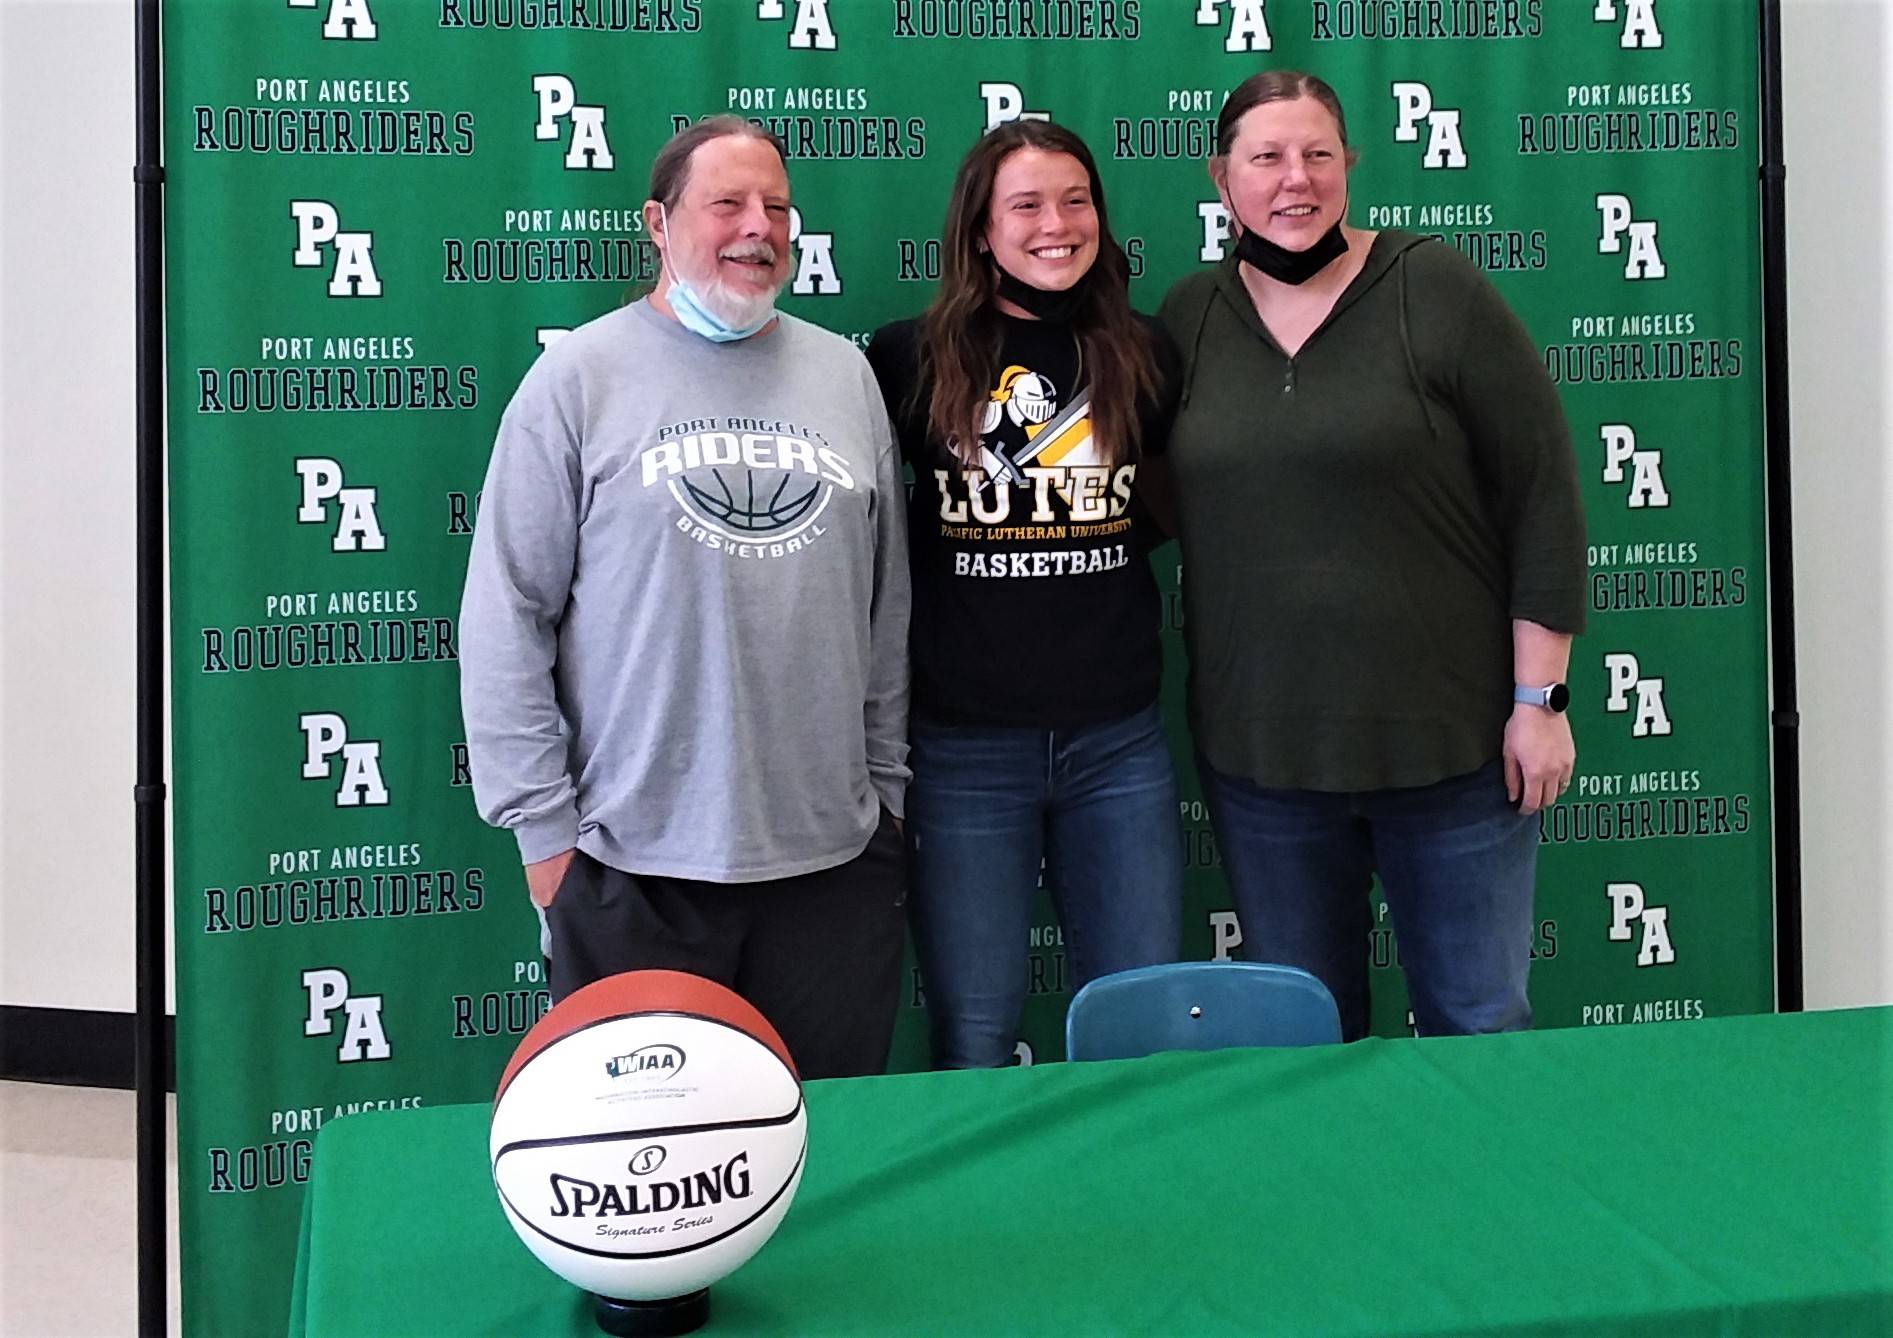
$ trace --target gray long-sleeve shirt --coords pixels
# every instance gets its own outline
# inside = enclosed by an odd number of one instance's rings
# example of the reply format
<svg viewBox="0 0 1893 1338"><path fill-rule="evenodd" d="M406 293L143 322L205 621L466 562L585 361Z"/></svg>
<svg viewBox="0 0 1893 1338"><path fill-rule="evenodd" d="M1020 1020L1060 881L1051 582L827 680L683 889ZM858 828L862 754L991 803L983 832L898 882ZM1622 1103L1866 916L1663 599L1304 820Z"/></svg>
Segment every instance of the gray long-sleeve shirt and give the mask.
<svg viewBox="0 0 1893 1338"><path fill-rule="evenodd" d="M721 345L697 337L641 300L575 330L539 357L504 414L485 480L461 613L461 687L476 802L486 821L514 831L525 863L575 847L619 870L708 881L745 882L792 876L844 863L866 847L883 804L899 817L906 783L909 589L902 486L884 405L866 361L847 341L791 316L754 338Z"/></svg>

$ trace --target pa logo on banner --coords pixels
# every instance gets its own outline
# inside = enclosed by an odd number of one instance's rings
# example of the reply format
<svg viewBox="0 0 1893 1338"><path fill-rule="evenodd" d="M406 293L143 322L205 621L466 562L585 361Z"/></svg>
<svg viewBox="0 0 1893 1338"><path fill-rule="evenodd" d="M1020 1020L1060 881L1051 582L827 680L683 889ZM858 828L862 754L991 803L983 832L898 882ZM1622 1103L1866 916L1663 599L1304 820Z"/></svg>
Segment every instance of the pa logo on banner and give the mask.
<svg viewBox="0 0 1893 1338"><path fill-rule="evenodd" d="M1665 679L1645 674L1636 655L1625 652L1605 653L1603 659L1608 681L1608 692L1605 709L1610 713L1633 712L1632 738L1671 736L1674 729L1664 701Z"/></svg>
<svg viewBox="0 0 1893 1338"><path fill-rule="evenodd" d="M383 551L388 546L377 515L377 488L345 486L344 470L338 461L322 457L300 457L295 460L295 469L301 485L297 521L302 524L334 524L331 549L336 552Z"/></svg>
<svg viewBox="0 0 1893 1338"><path fill-rule="evenodd" d="M367 0L287 0L287 7L291 9L313 10L322 9L326 11L321 32L324 40L376 40L377 28Z"/></svg>
<svg viewBox="0 0 1893 1338"><path fill-rule="evenodd" d="M606 110L604 106L579 104L574 82L562 73L533 75L531 82L537 108L534 136L538 141L556 141L562 137L564 124L569 123L572 130L571 142L563 164L569 170L611 170L614 163L605 128Z"/></svg>
<svg viewBox="0 0 1893 1338"><path fill-rule="evenodd" d="M381 741L351 739L347 720L336 712L301 713L297 724L305 739L301 775L304 780L329 780L337 783L334 801L336 807L387 806L391 799L381 771ZM336 766L339 758L341 776L337 782Z"/></svg>
<svg viewBox="0 0 1893 1338"><path fill-rule="evenodd" d="M1422 160L1423 169L1462 169L1469 165L1460 132L1461 111L1455 108L1436 107L1433 91L1426 83L1415 81L1394 81L1390 87L1396 106L1395 142L1400 143L1419 142L1421 125L1427 126L1428 137Z"/></svg>
<svg viewBox="0 0 1893 1338"><path fill-rule="evenodd" d="M1600 254L1625 254L1624 277L1628 280L1660 280L1667 276L1657 243L1658 224L1654 219L1642 220L1635 218L1633 203L1627 195L1600 192L1594 199L1601 223L1598 250Z"/></svg>
<svg viewBox="0 0 1893 1338"><path fill-rule="evenodd" d="M1658 24L1655 11L1658 0L1596 0L1593 12L1593 22L1620 24L1619 47L1626 49L1654 49L1663 47L1663 35Z"/></svg>
<svg viewBox="0 0 1893 1338"><path fill-rule="evenodd" d="M829 15L830 0L758 0L756 18L764 22L779 22L792 14L788 6L793 5L792 20L789 25L787 44L790 49L832 51L837 49L837 40Z"/></svg>
<svg viewBox="0 0 1893 1338"><path fill-rule="evenodd" d="M336 298L376 298L382 296L382 287L372 259L373 235L370 231L343 231L337 206L325 200L291 200L290 215L295 224L295 245L291 257L296 268L331 267L327 293Z"/></svg>
<svg viewBox="0 0 1893 1338"><path fill-rule="evenodd" d="M1675 963L1676 955L1668 930L1669 908L1664 906L1649 904L1644 888L1635 882L1612 882L1607 885L1606 894L1611 904L1609 940L1613 942L1638 942L1636 965L1641 968Z"/></svg>
<svg viewBox="0 0 1893 1338"><path fill-rule="evenodd" d="M833 233L808 231L801 210L792 207L790 211L790 242L796 253L796 269L790 290L797 295L837 295L843 292L843 282L836 265Z"/></svg>
<svg viewBox="0 0 1893 1338"><path fill-rule="evenodd" d="M383 995L353 994L348 974L337 968L314 968L301 972L301 982L307 998L307 1011L303 1024L304 1037L329 1036L335 1034L336 1014L342 1014L342 1030L337 1052L337 1063L384 1060L392 1056L383 1021Z"/></svg>
<svg viewBox="0 0 1893 1338"><path fill-rule="evenodd" d="M1225 255L1225 249L1232 235L1231 218L1228 210L1220 200L1199 201L1195 207L1201 230L1201 245L1199 249L1199 260L1206 263L1221 261Z"/></svg>
<svg viewBox="0 0 1893 1338"><path fill-rule="evenodd" d="M1661 471L1662 451L1653 449L1639 449L1635 431L1629 424L1609 423L1600 426L1600 437L1604 450L1602 481L1606 484L1622 486L1628 477L1628 509L1665 508L1670 507L1670 498Z"/></svg>
<svg viewBox="0 0 1893 1338"><path fill-rule="evenodd" d="M1020 120L1050 120L1050 112L1043 110L1028 110L1021 86L1015 83L994 81L979 83L979 95L985 105L985 121L984 130L989 131L1002 124Z"/></svg>
<svg viewBox="0 0 1893 1338"><path fill-rule="evenodd" d="M1266 0L1199 0L1194 18L1195 25L1205 27L1219 27L1226 16L1229 24L1223 49L1228 52L1254 52L1272 50L1272 42L1266 16Z"/></svg>

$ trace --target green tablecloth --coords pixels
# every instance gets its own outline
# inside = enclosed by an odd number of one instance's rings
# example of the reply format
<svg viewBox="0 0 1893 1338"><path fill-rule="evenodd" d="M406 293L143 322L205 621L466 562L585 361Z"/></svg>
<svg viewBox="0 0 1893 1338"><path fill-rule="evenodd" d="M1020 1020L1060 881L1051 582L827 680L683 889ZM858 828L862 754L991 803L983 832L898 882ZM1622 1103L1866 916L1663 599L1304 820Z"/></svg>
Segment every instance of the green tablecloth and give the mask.
<svg viewBox="0 0 1893 1338"><path fill-rule="evenodd" d="M713 1289L709 1335L1226 1333L1893 1334L1893 1009L1273 1051L1158 1056L1139 1061L810 1083L808 1172L781 1230L752 1262ZM486 1167L486 1106L355 1115L321 1130L308 1192L290 1328L293 1338L597 1334L583 1298L533 1260L502 1218Z"/></svg>

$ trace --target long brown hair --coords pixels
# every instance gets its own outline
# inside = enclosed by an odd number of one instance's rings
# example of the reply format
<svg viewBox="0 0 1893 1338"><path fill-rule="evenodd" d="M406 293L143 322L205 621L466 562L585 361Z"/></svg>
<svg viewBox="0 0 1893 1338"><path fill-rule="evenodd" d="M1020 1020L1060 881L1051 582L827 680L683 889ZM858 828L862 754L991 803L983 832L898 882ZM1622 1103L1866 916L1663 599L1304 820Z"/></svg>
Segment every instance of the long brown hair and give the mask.
<svg viewBox="0 0 1893 1338"><path fill-rule="evenodd" d="M1136 458L1139 448L1138 398L1157 395L1158 366L1148 333L1134 317L1128 298L1128 261L1110 230L1102 183L1091 153L1077 134L1048 120L1016 120L987 131L961 162L952 189L942 237L941 282L921 322L922 384L932 382L927 414L931 431L964 465L978 461L985 401L999 368L1002 332L996 303L997 267L980 245L986 233L994 181L1001 162L1022 147L1070 155L1085 168L1098 221L1098 253L1084 280L1087 294L1073 322L1089 377L1093 437L1102 456L1113 463Z"/></svg>

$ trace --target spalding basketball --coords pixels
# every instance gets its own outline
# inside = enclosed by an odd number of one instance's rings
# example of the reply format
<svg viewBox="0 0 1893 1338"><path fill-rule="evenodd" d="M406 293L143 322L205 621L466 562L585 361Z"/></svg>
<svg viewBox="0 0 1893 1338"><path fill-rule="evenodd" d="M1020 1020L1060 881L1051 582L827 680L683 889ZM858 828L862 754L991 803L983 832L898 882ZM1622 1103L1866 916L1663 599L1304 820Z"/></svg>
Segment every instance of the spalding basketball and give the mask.
<svg viewBox="0 0 1893 1338"><path fill-rule="evenodd" d="M806 1120L799 1078L782 1040L760 1013L733 991L682 972L650 970L617 975L581 988L553 1008L525 1035L504 1072L495 1101L490 1138L492 1173L506 1216L529 1249L560 1277L602 1296L641 1302L683 1296L708 1286L743 1264L771 1237L793 1198L805 1162Z"/></svg>

